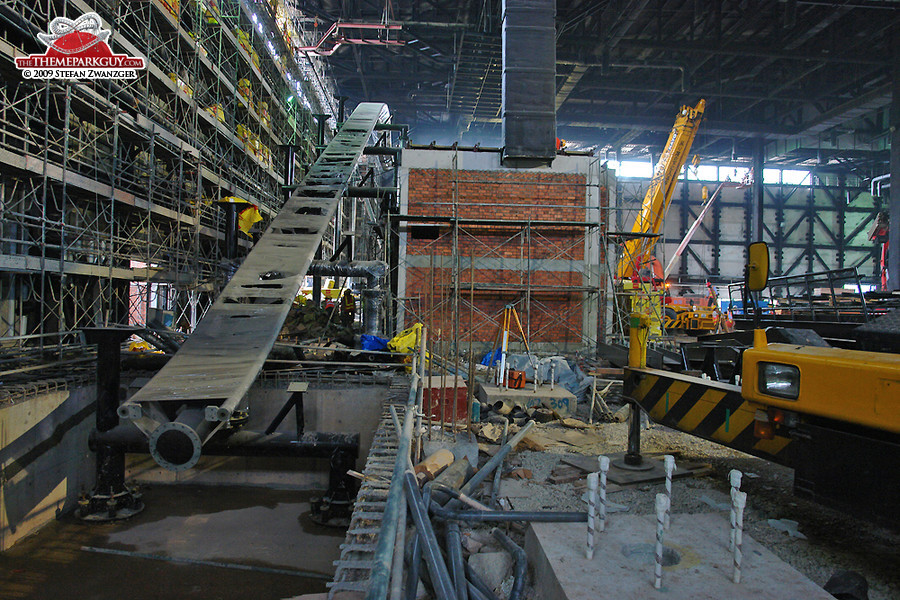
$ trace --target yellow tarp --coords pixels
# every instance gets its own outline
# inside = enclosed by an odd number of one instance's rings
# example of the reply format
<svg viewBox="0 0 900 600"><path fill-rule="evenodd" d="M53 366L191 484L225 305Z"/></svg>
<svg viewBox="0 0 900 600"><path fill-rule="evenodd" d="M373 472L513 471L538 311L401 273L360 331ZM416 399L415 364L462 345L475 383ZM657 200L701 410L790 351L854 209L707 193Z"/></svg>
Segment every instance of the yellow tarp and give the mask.
<svg viewBox="0 0 900 600"><path fill-rule="evenodd" d="M410 353L414 352L417 347L423 325L421 323L417 323L412 326L402 331L387 343L388 349L394 352L401 352Z"/></svg>

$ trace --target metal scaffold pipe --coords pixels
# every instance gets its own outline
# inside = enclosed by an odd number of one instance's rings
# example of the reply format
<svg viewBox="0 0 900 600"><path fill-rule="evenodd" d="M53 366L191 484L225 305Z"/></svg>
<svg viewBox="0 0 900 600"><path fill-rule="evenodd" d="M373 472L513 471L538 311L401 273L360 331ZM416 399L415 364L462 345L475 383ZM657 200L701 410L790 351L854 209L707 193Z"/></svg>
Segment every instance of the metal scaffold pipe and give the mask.
<svg viewBox="0 0 900 600"><path fill-rule="evenodd" d="M415 401L418 384L418 374L414 373L412 379L404 417L403 428L399 437L397 455L386 502L386 506L373 560L374 564L369 591L366 596L366 600L382 600L387 597L388 587L391 580L392 563L394 559L397 533L399 525L400 504L404 502L403 489L404 473L408 467L415 414Z"/></svg>

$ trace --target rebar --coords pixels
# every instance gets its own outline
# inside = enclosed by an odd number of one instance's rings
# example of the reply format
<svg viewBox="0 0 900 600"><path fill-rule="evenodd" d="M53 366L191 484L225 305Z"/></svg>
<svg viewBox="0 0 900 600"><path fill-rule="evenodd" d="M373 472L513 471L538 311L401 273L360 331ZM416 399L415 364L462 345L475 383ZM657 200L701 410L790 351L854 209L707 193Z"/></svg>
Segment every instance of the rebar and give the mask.
<svg viewBox="0 0 900 600"><path fill-rule="evenodd" d="M502 469L502 460L496 469L491 490L491 497L490 506L497 506L499 491L501 485ZM505 421L501 439L501 447L505 445L507 441L509 422L508 417Z"/></svg>
<svg viewBox="0 0 900 600"><path fill-rule="evenodd" d="M735 495L735 508L736 512L734 529L733 572L733 583L740 583L741 577L742 545L743 521L743 516L748 494L744 492L737 492Z"/></svg>
<svg viewBox="0 0 900 600"><path fill-rule="evenodd" d="M657 521L656 534L655 559L655 578L654 587L660 590L662 582L663 554L664 547L663 544L663 535L665 523L665 517L668 510L668 498L663 494L657 494L655 504Z"/></svg>
<svg viewBox="0 0 900 600"><path fill-rule="evenodd" d="M595 509L598 487L598 473L589 473L587 477L588 491L588 508L586 557L589 561L593 558L595 542L595 527L596 513Z"/></svg>
<svg viewBox="0 0 900 600"><path fill-rule="evenodd" d="M731 505L730 514L731 533L729 545L729 550L733 550L735 542L734 535L736 519L736 507L735 500L736 494L740 492L740 490L742 475L741 471L733 469L729 472L730 494Z"/></svg>
<svg viewBox="0 0 900 600"><path fill-rule="evenodd" d="M669 505L671 508L672 492L672 479L675 468L675 458L671 455L664 455L664 464L666 476L665 483L665 492L668 499ZM670 513L668 510L666 514L665 528L668 530L670 526Z"/></svg>
<svg viewBox="0 0 900 600"><path fill-rule="evenodd" d="M599 531L605 531L607 515L606 497L607 487L607 476L610 465L610 459L606 456L598 456L599 469L599 496L600 500L599 517Z"/></svg>

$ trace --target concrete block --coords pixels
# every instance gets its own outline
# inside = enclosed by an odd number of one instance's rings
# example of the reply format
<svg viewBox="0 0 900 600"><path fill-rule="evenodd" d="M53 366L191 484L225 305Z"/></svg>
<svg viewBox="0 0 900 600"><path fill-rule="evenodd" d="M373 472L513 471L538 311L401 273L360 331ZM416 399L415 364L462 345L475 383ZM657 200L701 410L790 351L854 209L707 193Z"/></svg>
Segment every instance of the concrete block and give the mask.
<svg viewBox="0 0 900 600"><path fill-rule="evenodd" d="M542 406L553 410L564 417L575 416L577 405L576 396L561 386L555 386L552 391L548 385L538 388L536 393L531 385L520 389L501 389L496 386L487 384L479 384L476 389L476 396L482 402L492 405L499 401L511 404L525 409Z"/></svg>
<svg viewBox="0 0 900 600"><path fill-rule="evenodd" d="M473 569L490 588L495 590L499 588L506 577L510 574L513 562L509 554L505 552L481 552L483 553L474 554L469 557L468 562L469 566Z"/></svg>
<svg viewBox="0 0 900 600"><path fill-rule="evenodd" d="M328 459L307 459L259 457L224 457L202 456L195 468L177 473L161 468L147 455L127 455L127 476L143 483L190 483L204 485L241 485L296 489L325 489L328 484ZM382 404L388 390L388 386L356 386L342 384L327 388L314 386L304 394L304 416L306 429L310 431L360 432L360 452L357 467L363 465L381 416ZM275 389L256 386L249 393L250 419L245 428L252 430L265 430L291 395L286 389ZM291 411L276 431L291 433L295 431L295 417Z"/></svg>
<svg viewBox="0 0 900 600"><path fill-rule="evenodd" d="M671 600L711 600L752 598L756 600L833 600L832 596L776 556L744 532L741 584L732 584L732 553L728 550L730 527L727 519L718 514L672 514L672 527L664 536L664 565L661 590L654 590L655 517L616 514L608 520L606 532L598 533L593 560L585 559L585 524L532 523L527 531L525 549L534 568L537 596L543 600L584 600L607 597L623 600L639 600L659 596ZM675 563L666 566L667 557Z"/></svg>

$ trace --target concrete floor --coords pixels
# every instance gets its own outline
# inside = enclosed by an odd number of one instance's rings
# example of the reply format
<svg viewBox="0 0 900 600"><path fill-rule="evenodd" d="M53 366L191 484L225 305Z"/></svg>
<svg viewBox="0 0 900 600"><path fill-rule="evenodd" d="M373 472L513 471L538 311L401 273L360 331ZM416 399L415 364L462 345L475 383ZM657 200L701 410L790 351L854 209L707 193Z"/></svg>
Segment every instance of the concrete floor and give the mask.
<svg viewBox="0 0 900 600"><path fill-rule="evenodd" d="M672 526L664 535L664 564L661 590L654 589L655 542L656 518L651 516L611 515L606 531L597 533L595 552L591 561L585 557L586 524L532 523L526 537L526 550L535 569L535 585L542 600L589 600L606 595L623 600L639 600L656 597L672 600L827 600L833 597L745 534L742 546L743 554L741 583L733 583L732 553L727 549L731 525L720 514L672 514Z"/></svg>
<svg viewBox="0 0 900 600"><path fill-rule="evenodd" d="M107 600L234 599L274 600L326 590L343 537L343 530L318 527L308 519L310 493L247 487L162 485L143 489L147 508L131 520L108 524L84 524L70 516L61 518L0 556L0 598Z"/></svg>

